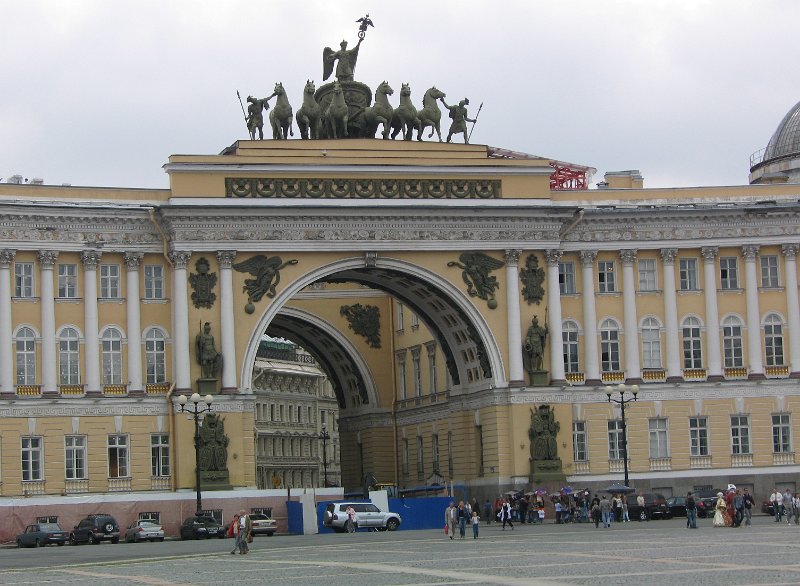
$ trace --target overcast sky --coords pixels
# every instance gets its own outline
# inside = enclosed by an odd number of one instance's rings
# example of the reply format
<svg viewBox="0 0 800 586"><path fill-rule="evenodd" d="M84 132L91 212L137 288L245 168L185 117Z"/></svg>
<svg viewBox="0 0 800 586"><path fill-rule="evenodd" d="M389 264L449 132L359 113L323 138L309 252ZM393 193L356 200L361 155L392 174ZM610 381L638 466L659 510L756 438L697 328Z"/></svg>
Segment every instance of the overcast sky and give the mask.
<svg viewBox="0 0 800 586"><path fill-rule="evenodd" d="M750 154L765 146L784 114L800 99L798 37L800 2L793 0L445 0L317 1L285 0L0 0L3 27L0 36L0 176L42 177L47 184L147 187L168 187L168 178L161 168L170 154L215 154L247 134L236 94L267 96L277 81L283 82L293 106L299 108L306 78L322 83L322 47L357 41L355 20L368 12L374 23L361 47L355 78L374 89L384 78L396 89L391 104L398 105L400 84L408 81L418 108L425 90L433 84L447 93L449 104L469 96L471 116L484 104L471 141L598 168L595 183L608 171L640 169L647 187L746 184Z"/></svg>

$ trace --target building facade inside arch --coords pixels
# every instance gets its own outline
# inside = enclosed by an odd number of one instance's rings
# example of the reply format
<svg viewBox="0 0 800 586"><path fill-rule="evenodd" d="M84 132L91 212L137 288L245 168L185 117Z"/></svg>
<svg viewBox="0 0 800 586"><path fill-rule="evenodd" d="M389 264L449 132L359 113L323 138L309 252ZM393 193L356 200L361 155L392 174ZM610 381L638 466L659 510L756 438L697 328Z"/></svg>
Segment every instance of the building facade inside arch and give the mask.
<svg viewBox="0 0 800 586"><path fill-rule="evenodd" d="M800 239L800 186L788 183L681 189L646 189L637 171L608 174L602 189L567 188L557 180L566 163L481 145L401 141L324 139L299 141L239 141L218 155L173 155L165 166L171 185L165 190L0 184L0 503L50 503L74 522L70 499L86 494L116 502L194 490L193 422L178 411L178 395L213 394L213 409L224 423L226 479L234 491L321 486L322 427L332 434L325 457L329 480L347 490L361 490L365 478L410 489L440 478L464 486L470 497L487 498L509 490L564 483L597 488L621 479L624 448L620 411L607 401L605 386L639 385L638 400L626 407L627 452L632 483L639 489L679 494L695 488L742 484L762 495L774 485L795 488L800 339L797 256ZM305 357L258 356L263 336L289 340Z"/></svg>

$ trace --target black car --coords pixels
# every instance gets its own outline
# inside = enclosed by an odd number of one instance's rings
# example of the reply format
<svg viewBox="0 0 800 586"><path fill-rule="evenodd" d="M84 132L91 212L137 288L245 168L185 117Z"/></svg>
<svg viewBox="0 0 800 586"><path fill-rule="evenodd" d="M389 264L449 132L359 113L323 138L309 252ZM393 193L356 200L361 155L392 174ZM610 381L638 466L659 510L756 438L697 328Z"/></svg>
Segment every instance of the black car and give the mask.
<svg viewBox="0 0 800 586"><path fill-rule="evenodd" d="M667 504L667 501L663 494L657 493L643 493L645 507L643 508L638 505L637 496L632 494L627 497L629 516L632 519L643 521L649 519L668 519L673 516Z"/></svg>
<svg viewBox="0 0 800 586"><path fill-rule="evenodd" d="M73 529L69 537L69 541L71 545L77 545L84 542L94 544L98 544L102 541L109 541L115 544L119 542L120 533L119 526L114 518L107 514L94 514L88 516L80 521Z"/></svg>
<svg viewBox="0 0 800 586"><path fill-rule="evenodd" d="M41 547L50 544L56 544L62 547L69 537L68 532L62 530L57 523L37 523L28 525L23 533L19 534L16 539L16 543L18 547Z"/></svg>
<svg viewBox="0 0 800 586"><path fill-rule="evenodd" d="M185 540L190 539L198 539L215 537L224 538L226 533L225 528L219 523L211 517L205 516L191 516L184 520L180 528L180 537Z"/></svg>
<svg viewBox="0 0 800 586"><path fill-rule="evenodd" d="M667 505L670 511L670 517L686 517L686 497L681 496L679 497L670 497L667 501ZM697 514L698 518L705 518L713 514L714 509L712 504L711 506L707 500L695 497L695 501L697 509Z"/></svg>

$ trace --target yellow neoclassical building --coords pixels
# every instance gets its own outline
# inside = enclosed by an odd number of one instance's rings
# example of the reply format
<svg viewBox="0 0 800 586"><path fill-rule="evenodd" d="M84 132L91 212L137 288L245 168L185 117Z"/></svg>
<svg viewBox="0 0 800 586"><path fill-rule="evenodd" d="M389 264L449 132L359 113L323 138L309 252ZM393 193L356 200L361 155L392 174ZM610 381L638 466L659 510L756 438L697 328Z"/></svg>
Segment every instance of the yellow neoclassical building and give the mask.
<svg viewBox="0 0 800 586"><path fill-rule="evenodd" d="M450 479L479 498L540 482L533 470L532 415L542 404L552 407L563 482L595 488L622 479L624 443L620 409L607 401L605 385L639 385L638 400L626 406L627 444L631 484L669 494L735 482L762 494L776 484L795 488L800 328L797 253L800 237L800 187L784 169L794 147L784 140L753 164L753 185L647 190L638 171L607 173L598 189L585 190L593 168L486 146L363 139L238 141L218 155L175 155L165 164L171 187L157 190L1 184L0 195L0 503L34 504L47 497L65 512L74 495L91 495L108 504L194 488L193 422L178 410L177 396L208 392L225 427L224 456L208 456L226 467L213 488L241 490L267 485L281 458L323 454L313 440L326 425L338 433L342 487L360 490L366 477L405 488ZM262 336L289 339L312 358L331 384L339 410L334 422L312 417L304 400L276 414L256 403L289 382L254 369ZM263 426L277 419L284 434L300 433L296 455L265 441ZM525 350L533 318L547 329L542 355ZM297 487L320 484L319 472L291 477ZM200 344L206 323L215 348Z"/></svg>

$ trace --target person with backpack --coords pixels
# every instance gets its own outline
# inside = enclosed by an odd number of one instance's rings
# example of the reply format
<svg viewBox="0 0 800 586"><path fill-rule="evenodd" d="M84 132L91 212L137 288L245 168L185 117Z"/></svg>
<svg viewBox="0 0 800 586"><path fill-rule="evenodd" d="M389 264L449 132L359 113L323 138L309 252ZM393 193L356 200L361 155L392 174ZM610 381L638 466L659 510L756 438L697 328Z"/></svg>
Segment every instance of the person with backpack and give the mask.
<svg viewBox="0 0 800 586"><path fill-rule="evenodd" d="M691 491L687 493L686 502L687 524L687 528L693 529L697 529L697 506L696 501Z"/></svg>

